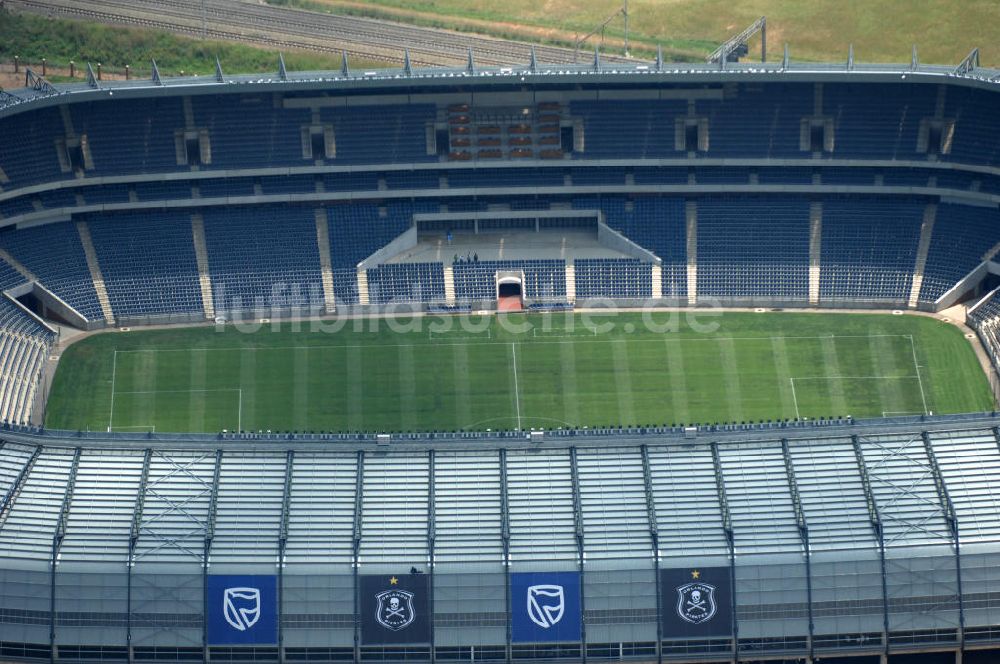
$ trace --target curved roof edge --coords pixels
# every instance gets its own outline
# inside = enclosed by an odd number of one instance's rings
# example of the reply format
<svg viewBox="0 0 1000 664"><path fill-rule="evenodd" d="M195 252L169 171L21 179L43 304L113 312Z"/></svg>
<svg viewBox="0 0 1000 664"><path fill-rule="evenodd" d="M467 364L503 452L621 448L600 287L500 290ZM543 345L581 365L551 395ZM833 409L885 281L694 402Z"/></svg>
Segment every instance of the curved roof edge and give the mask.
<svg viewBox="0 0 1000 664"><path fill-rule="evenodd" d="M965 63L957 66L912 64L812 63L779 62L773 63L661 63L637 60L630 64L602 63L599 58L589 65L533 65L473 68L466 67L415 69L405 68L351 71L295 72L283 70L268 74L194 76L123 81L96 81L53 85L36 77L43 85L0 92L0 116L26 109L60 103L106 99L115 95L126 98L247 92L361 91L383 93L420 89L426 91L454 86L509 89L513 86L580 85L715 84L749 81L882 82L946 83L1000 90L1000 70L972 66Z"/></svg>
<svg viewBox="0 0 1000 664"><path fill-rule="evenodd" d="M44 446L119 449L141 448L180 449L223 449L242 450L293 449L314 450L336 444L340 451L372 450L385 451L406 451L436 449L565 448L573 446L630 447L646 444L696 444L715 443L732 444L782 440L791 442L840 437L904 434L916 432L1000 427L1000 413L994 412L856 420L849 418L792 422L775 422L717 425L659 427L655 426L564 430L394 433L390 434L368 433L232 432L212 434L196 434L70 431L4 424L0 427L0 439L10 442Z"/></svg>

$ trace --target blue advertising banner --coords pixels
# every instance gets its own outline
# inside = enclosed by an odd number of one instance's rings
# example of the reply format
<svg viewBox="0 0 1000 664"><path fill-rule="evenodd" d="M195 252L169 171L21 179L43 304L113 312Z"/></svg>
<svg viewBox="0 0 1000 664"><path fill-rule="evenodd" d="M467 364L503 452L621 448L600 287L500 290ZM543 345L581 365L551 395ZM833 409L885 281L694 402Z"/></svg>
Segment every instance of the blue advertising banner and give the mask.
<svg viewBox="0 0 1000 664"><path fill-rule="evenodd" d="M277 590L276 577L271 575L208 575L206 596L207 640L209 645L277 645Z"/></svg>
<svg viewBox="0 0 1000 664"><path fill-rule="evenodd" d="M538 643L575 642L581 640L581 616L580 577L578 572L527 572L511 574L511 613L512 641L516 643Z"/></svg>
<svg viewBox="0 0 1000 664"><path fill-rule="evenodd" d="M704 567L695 569L683 568L661 569L662 613L662 626L664 638L692 638L733 636L732 611L733 592L729 567Z"/></svg>

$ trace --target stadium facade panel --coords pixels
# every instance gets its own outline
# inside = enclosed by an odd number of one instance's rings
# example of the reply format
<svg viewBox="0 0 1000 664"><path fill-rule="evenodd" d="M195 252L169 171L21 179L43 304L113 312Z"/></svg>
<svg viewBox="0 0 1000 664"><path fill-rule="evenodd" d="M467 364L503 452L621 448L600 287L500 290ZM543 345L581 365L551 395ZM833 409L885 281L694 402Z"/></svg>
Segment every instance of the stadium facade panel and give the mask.
<svg viewBox="0 0 1000 664"><path fill-rule="evenodd" d="M679 661L775 660L821 656L969 650L994 646L1000 519L990 488L1000 479L1000 444L994 416L893 425L838 424L699 432L637 430L530 440L522 436L441 439L399 436L387 446L372 439L309 440L278 436L144 440L91 434L74 443L51 434L9 431L0 450L4 497L0 514L0 620L6 659L224 659L238 661L432 660L621 659Z"/></svg>

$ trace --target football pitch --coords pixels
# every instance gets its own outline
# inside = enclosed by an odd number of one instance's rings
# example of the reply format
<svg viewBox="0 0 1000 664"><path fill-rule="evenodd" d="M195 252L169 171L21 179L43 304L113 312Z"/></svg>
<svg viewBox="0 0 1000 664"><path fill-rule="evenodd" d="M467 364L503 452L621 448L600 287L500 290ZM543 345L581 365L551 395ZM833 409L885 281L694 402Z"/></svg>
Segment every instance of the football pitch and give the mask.
<svg viewBox="0 0 1000 664"><path fill-rule="evenodd" d="M346 320L333 322L265 325L254 331L231 326L99 333L70 346L62 355L47 404L46 425L56 429L141 432L296 431L427 431L737 422L850 415L857 418L992 410L991 392L970 344L959 329L928 317L823 313L695 313L683 312L558 314Z"/></svg>

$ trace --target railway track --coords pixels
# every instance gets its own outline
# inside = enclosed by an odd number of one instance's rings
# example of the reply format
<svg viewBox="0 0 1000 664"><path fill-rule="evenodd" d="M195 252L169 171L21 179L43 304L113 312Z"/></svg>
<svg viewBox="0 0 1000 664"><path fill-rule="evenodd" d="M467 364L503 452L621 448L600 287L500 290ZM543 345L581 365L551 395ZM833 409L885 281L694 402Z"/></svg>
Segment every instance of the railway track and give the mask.
<svg viewBox="0 0 1000 664"><path fill-rule="evenodd" d="M468 49L472 47L477 65L526 65L530 56L531 44L429 28L424 28L370 19L326 14L279 7L243 0L6 0L9 7L54 17L84 19L107 24L161 29L188 36L237 41L278 49L296 48L331 53L345 52L355 57L401 63L404 48L408 48L413 66L458 66L465 65ZM541 64L565 64L574 62L574 50L548 46L535 46L536 56ZM602 56L602 60L609 63L635 62L619 56ZM580 61L587 62L592 57L589 53L580 53Z"/></svg>

